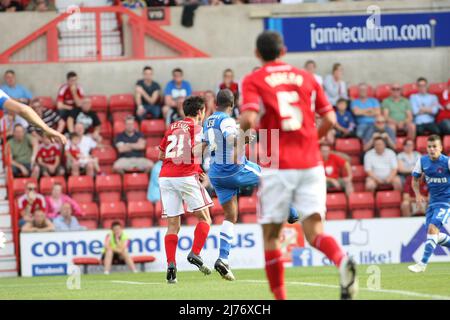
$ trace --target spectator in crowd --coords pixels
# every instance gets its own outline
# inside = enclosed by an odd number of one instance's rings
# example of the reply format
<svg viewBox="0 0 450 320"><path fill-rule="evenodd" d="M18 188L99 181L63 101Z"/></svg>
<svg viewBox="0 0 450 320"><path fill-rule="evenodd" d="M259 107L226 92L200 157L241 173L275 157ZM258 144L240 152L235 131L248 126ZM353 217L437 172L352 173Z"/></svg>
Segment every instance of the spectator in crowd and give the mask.
<svg viewBox="0 0 450 320"><path fill-rule="evenodd" d="M323 80L322 76L318 75L316 72L316 62L313 60L307 60L304 65L304 69L313 75L317 82L321 85L323 85Z"/></svg>
<svg viewBox="0 0 450 320"><path fill-rule="evenodd" d="M354 131L356 127L356 123L354 117L352 113L348 108L348 104L346 99L341 98L337 100L336 105L337 110L336 115L337 121L335 126L336 134L337 138L347 137L351 137L354 135Z"/></svg>
<svg viewBox="0 0 450 320"><path fill-rule="evenodd" d="M150 180L147 193L147 198L149 202L155 203L159 201L161 197L159 185L159 176L161 169L162 165L162 161L157 161L153 167L150 174Z"/></svg>
<svg viewBox="0 0 450 320"><path fill-rule="evenodd" d="M62 210L64 205L69 205L71 210L70 211L71 215L73 211L73 213L78 216L82 216L83 214L81 208L78 203L69 196L63 193L63 186L59 183L55 183L52 188L51 195L46 198L46 213L47 217L52 219L59 215L57 214L62 214Z"/></svg>
<svg viewBox="0 0 450 320"><path fill-rule="evenodd" d="M183 71L179 68L175 68L172 72L173 80L170 81L166 86L164 93L165 106L163 108L163 115L166 120L166 124L168 125L173 122L178 120L184 118L183 103L186 97L192 95L192 91L191 86L189 82L183 79Z"/></svg>
<svg viewBox="0 0 450 320"><path fill-rule="evenodd" d="M378 100L374 98L368 96L368 87L366 83L361 83L358 87L359 97L353 100L351 104L351 108L353 112L356 117L357 129L356 133L358 137L364 140L365 137L367 137L367 132L374 126L376 116L381 114L380 106Z"/></svg>
<svg viewBox="0 0 450 320"><path fill-rule="evenodd" d="M97 144L94 139L90 136L84 133L84 125L78 122L75 126L75 132L71 136L70 142L66 146L66 162L68 171L74 176L79 176L81 172L89 176L93 176L100 171L98 159L92 156L91 153L94 148L96 148Z"/></svg>
<svg viewBox="0 0 450 320"><path fill-rule="evenodd" d="M238 83L234 81L234 73L232 69L228 68L223 71L223 76L222 83L219 84L217 92L224 89L228 89L233 93L235 100L235 106L239 106L239 100L240 96L239 91L239 85Z"/></svg>
<svg viewBox="0 0 450 320"><path fill-rule="evenodd" d="M54 0L31 0L28 5L26 9L26 10L31 11L43 12L52 11L56 11L55 2Z"/></svg>
<svg viewBox="0 0 450 320"><path fill-rule="evenodd" d="M50 109L44 108L39 98L33 98L30 105L33 109L46 124L50 127L56 130L61 133L63 133L65 129L65 121L60 117L58 113ZM42 130L32 125L28 127L29 134L30 132L35 139L41 140Z"/></svg>
<svg viewBox="0 0 450 320"><path fill-rule="evenodd" d="M78 83L78 77L76 73L72 71L69 71L66 76L67 82L61 86L58 92L57 101L57 108L61 117L65 120L67 119L75 108L81 107L82 101L84 97L84 92L82 88Z"/></svg>
<svg viewBox="0 0 450 320"><path fill-rule="evenodd" d="M339 63L334 63L332 70L332 74L330 74L325 77L323 85L325 90L326 95L333 106L336 106L337 101L340 97L348 100L347 86L343 79L343 66Z"/></svg>
<svg viewBox="0 0 450 320"><path fill-rule="evenodd" d="M423 215L427 207L428 201L428 186L422 178L420 181L419 187L420 193L423 198L423 202L418 205L415 200L416 196L412 187L412 175L407 175L404 186L403 195L401 206L401 212L404 217L408 217L418 215Z"/></svg>
<svg viewBox="0 0 450 320"><path fill-rule="evenodd" d="M412 107L408 99L404 98L401 94L402 90L401 86L397 83L394 83L391 87L391 96L383 100L382 105L382 110L383 114L387 120L390 127L391 127L395 134L400 130L406 132L409 139L415 139L416 128L413 119Z"/></svg>
<svg viewBox="0 0 450 320"><path fill-rule="evenodd" d="M320 147L321 154L323 159L323 163L325 170L327 185L327 191L339 191L344 190L347 195L353 192L352 173L350 163L343 158L338 155L331 152L330 144L322 143Z"/></svg>
<svg viewBox="0 0 450 320"><path fill-rule="evenodd" d="M29 104L32 97L32 93L25 87L17 83L16 75L13 70L7 70L4 74L4 84L0 88L2 90L11 98L20 102L27 105Z"/></svg>
<svg viewBox="0 0 450 320"><path fill-rule="evenodd" d="M379 186L388 185L392 185L395 190L401 190L402 187L400 178L398 175L398 165L395 152L390 149L386 148L386 144L383 138L379 137L374 140L374 148L367 152L364 157L364 168L367 174L366 183L366 190L371 191L375 191Z"/></svg>
<svg viewBox="0 0 450 320"><path fill-rule="evenodd" d="M67 120L67 128L69 133L73 133L76 124L82 124L84 128L84 132L91 137L98 143L102 142L102 138L100 134L101 123L96 112L92 110L92 103L90 98L83 98L81 108L77 108L73 109L70 115Z"/></svg>
<svg viewBox="0 0 450 320"><path fill-rule="evenodd" d="M111 268L112 263L117 264L126 263L131 270L136 274L137 270L132 259L131 258L128 251L129 243L129 237L123 230L120 222L114 221L111 226L111 232L106 236L102 258L104 265L104 274L109 275Z"/></svg>
<svg viewBox="0 0 450 320"><path fill-rule="evenodd" d="M32 222L32 217L37 210L45 211L46 207L46 203L45 199L43 195L37 192L37 187L35 182L29 181L26 185L24 194L18 198L17 203L21 218L19 222L19 226L23 226L27 222Z"/></svg>
<svg viewBox="0 0 450 320"><path fill-rule="evenodd" d="M440 133L439 127L435 120L435 117L439 110L440 106L436 95L430 94L428 92L428 82L426 78L421 77L417 79L418 93L410 95L410 100L415 120L417 135L425 135L426 133L439 135Z"/></svg>
<svg viewBox="0 0 450 320"><path fill-rule="evenodd" d="M39 166L36 165L35 161L38 149L38 144L36 140L32 139L30 135L26 134L25 129L19 124L15 125L12 138L8 140L10 146L12 158L12 163L13 175L16 177L30 177L39 178Z"/></svg>
<svg viewBox="0 0 450 320"><path fill-rule="evenodd" d="M24 9L22 3L18 0L0 0L0 12L14 12L23 11Z"/></svg>
<svg viewBox="0 0 450 320"><path fill-rule="evenodd" d="M143 8L147 7L146 2L143 0L122 0L121 3L123 7L130 9L134 9Z"/></svg>
<svg viewBox="0 0 450 320"><path fill-rule="evenodd" d="M382 138L385 142L387 147L393 150L397 149L396 148L396 137L395 133L393 129L387 125L385 117L379 114L376 118L374 126L368 128L365 135L363 139L363 147L364 151L368 151L373 147L374 143L374 139L378 138L378 137Z"/></svg>
<svg viewBox="0 0 450 320"><path fill-rule="evenodd" d="M149 114L151 117L156 119L161 118L162 114L162 108L160 102L161 94L160 96L161 89L160 84L153 80L153 69L149 66L145 66L143 70L143 79L138 80L136 84L135 93L135 98L137 107L136 114L137 118L141 120L145 119Z"/></svg>
<svg viewBox="0 0 450 320"><path fill-rule="evenodd" d="M440 106L441 106L436 118L436 121L438 124L442 135L450 135L450 78L447 83L447 89L445 89L439 97Z"/></svg>
<svg viewBox="0 0 450 320"><path fill-rule="evenodd" d="M1 131L6 130L6 135L8 140L13 134L15 125L20 124L18 125L22 125L22 127L26 128L28 127L28 123L21 117L17 115L13 112L9 112L3 116L3 121L0 121L0 125Z"/></svg>
<svg viewBox="0 0 450 320"><path fill-rule="evenodd" d="M77 218L72 215L72 206L68 203L64 203L61 207L60 215L56 217L53 221L56 231L80 231L87 230L86 226L81 226L79 223Z"/></svg>
<svg viewBox="0 0 450 320"><path fill-rule="evenodd" d="M43 176L63 176L65 173L64 167L62 165L62 157L61 150L59 145L52 142L47 136L43 136L42 141L40 145L36 156L36 160L37 164L40 168L40 174Z"/></svg>
<svg viewBox="0 0 450 320"><path fill-rule="evenodd" d="M215 95L213 91L209 90L204 93L205 106L206 108L205 115L205 119L211 115L216 111L216 106Z"/></svg>
<svg viewBox="0 0 450 320"><path fill-rule="evenodd" d="M46 218L44 211L40 210L36 210L31 220L27 222L22 226L21 231L24 232L50 232L55 231L55 228L54 224L49 220L51 219Z"/></svg>
<svg viewBox="0 0 450 320"><path fill-rule="evenodd" d="M136 170L149 173L153 166L153 162L145 157L146 140L145 140L143 135L135 129L134 122L135 120L133 116L128 116L125 120L125 131L117 136L114 143L119 153L119 157L113 165L114 171L123 174L125 171Z"/></svg>
<svg viewBox="0 0 450 320"><path fill-rule="evenodd" d="M409 176L411 176L412 171L417 161L421 157L420 153L414 150L415 146L414 141L410 139L406 139L403 144L403 151L397 155L398 165L398 172L403 180Z"/></svg>

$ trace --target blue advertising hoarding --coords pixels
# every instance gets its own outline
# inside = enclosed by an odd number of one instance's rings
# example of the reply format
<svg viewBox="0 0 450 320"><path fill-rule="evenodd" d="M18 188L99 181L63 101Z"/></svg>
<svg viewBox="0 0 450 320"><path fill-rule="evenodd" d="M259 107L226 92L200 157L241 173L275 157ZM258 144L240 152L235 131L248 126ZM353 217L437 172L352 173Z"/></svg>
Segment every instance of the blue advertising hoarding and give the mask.
<svg viewBox="0 0 450 320"><path fill-rule="evenodd" d="M426 12L428 13L405 14L358 15L348 16L329 16L285 18L265 18L265 30L276 30L283 34L288 52L325 51L330 50L350 50L373 49L400 48L430 47L437 46L450 46L450 12Z"/></svg>

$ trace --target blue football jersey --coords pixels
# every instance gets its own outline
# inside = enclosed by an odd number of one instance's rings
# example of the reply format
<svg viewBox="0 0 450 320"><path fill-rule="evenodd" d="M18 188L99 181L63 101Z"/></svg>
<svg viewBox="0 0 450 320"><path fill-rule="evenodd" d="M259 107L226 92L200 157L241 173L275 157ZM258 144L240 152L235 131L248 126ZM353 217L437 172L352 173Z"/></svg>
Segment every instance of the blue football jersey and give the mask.
<svg viewBox="0 0 450 320"><path fill-rule="evenodd" d="M9 98L9 97L4 91L0 89L0 110L3 110L4 106L4 104Z"/></svg>
<svg viewBox="0 0 450 320"><path fill-rule="evenodd" d="M210 168L208 175L211 177L216 177L233 175L241 170L244 166L245 160L245 156L240 159L239 164L234 163L233 158L234 146L234 142L227 143L227 137L231 135L237 135L238 131L235 120L226 113L217 111L206 119L204 123L204 141L208 144L211 157Z"/></svg>
<svg viewBox="0 0 450 320"><path fill-rule="evenodd" d="M429 202L430 206L436 204L450 204L450 158L447 156L442 154L436 161L431 160L429 156L425 155L419 158L413 170L412 175L415 177L420 177L423 172L428 188L430 197Z"/></svg>

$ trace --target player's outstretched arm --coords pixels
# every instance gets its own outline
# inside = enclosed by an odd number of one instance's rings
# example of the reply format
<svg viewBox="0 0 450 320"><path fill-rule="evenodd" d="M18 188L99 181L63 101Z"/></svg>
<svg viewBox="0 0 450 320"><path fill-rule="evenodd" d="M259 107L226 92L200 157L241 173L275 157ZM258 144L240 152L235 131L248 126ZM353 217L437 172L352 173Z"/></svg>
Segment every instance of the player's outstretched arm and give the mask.
<svg viewBox="0 0 450 320"><path fill-rule="evenodd" d="M318 138L320 139L327 135L328 131L333 128L336 122L336 115L334 111L329 111L322 116L322 120L321 125L318 130Z"/></svg>
<svg viewBox="0 0 450 320"><path fill-rule="evenodd" d="M61 142L59 143L66 144L66 137L57 131L49 127L45 123L34 110L30 107L14 100L9 99L5 101L4 106L6 110L13 112L17 114L35 126L40 128L43 130L44 134L48 136L51 140Z"/></svg>

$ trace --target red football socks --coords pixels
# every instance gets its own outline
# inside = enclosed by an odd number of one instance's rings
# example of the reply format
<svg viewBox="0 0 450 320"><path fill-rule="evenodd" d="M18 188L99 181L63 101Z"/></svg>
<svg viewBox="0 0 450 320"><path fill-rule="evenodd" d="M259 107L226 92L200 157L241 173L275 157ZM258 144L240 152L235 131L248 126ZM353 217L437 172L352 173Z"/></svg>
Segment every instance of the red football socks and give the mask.
<svg viewBox="0 0 450 320"><path fill-rule="evenodd" d="M314 239L313 244L314 247L325 254L335 265L339 267L342 260L345 254L340 247L336 241L332 236L324 234L320 234Z"/></svg>
<svg viewBox="0 0 450 320"><path fill-rule="evenodd" d="M266 265L265 264L266 274L269 282L270 288L275 297L276 300L286 300L286 292L284 284L284 269L281 250L271 250L269 251L265 251L265 255Z"/></svg>
<svg viewBox="0 0 450 320"><path fill-rule="evenodd" d="M176 258L175 260L176 255L176 251L178 240L178 235L174 234L167 234L165 237L165 249L166 253L167 261L168 264L172 263L176 264Z"/></svg>
<svg viewBox="0 0 450 320"><path fill-rule="evenodd" d="M192 252L197 255L199 255L206 241L210 229L210 225L204 221L200 221L196 226L194 233L194 239L192 248Z"/></svg>

